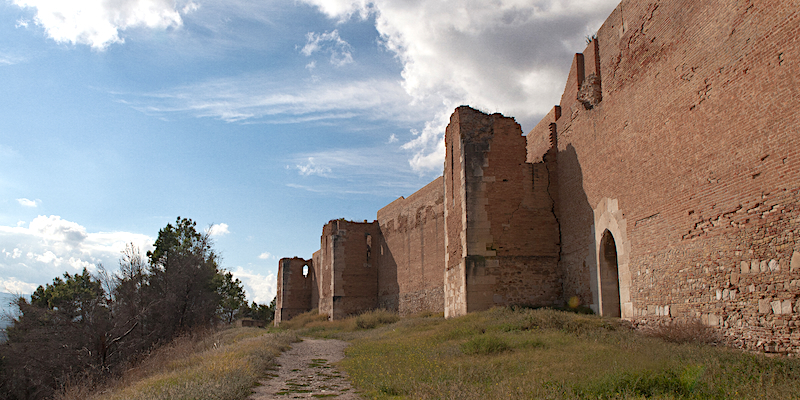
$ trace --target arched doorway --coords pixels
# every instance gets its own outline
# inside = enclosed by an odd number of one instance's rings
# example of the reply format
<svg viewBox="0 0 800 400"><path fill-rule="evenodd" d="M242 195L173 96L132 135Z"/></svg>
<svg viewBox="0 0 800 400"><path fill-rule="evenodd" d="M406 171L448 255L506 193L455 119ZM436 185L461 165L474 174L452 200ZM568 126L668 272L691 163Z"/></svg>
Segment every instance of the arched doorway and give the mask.
<svg viewBox="0 0 800 400"><path fill-rule="evenodd" d="M603 233L599 248L599 268L601 295L601 315L613 317L621 317L619 279L617 249L615 239L607 228Z"/></svg>

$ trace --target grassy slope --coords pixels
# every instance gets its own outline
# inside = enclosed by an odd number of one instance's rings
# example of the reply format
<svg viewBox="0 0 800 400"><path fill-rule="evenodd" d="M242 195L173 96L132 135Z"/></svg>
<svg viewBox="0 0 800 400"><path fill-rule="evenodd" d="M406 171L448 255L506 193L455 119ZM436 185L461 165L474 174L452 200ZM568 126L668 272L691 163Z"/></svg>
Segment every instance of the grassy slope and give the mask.
<svg viewBox="0 0 800 400"><path fill-rule="evenodd" d="M375 329L365 330L358 327L381 325L379 312L344 321L324 322L310 315L299 317L292 325L302 334L342 338L353 342L341 364L361 390L370 398L459 399L525 399L529 398L570 399L695 398L699 399L760 398L774 399L800 398L800 362L796 359L772 358L725 348L696 344L676 344L645 336L626 327L621 321L549 310L525 310L496 309L449 320L434 315L402 319Z"/></svg>
<svg viewBox="0 0 800 400"><path fill-rule="evenodd" d="M211 399L228 400L238 400L248 397L260 378L265 377L274 366L275 357L288 348L290 343L297 340L297 336L291 332L270 333L266 330L255 328L232 328L193 338L187 337L177 339L169 345L159 349L138 366L125 374L111 389L89 397L86 389L79 386L67 393L65 398L103 400Z"/></svg>

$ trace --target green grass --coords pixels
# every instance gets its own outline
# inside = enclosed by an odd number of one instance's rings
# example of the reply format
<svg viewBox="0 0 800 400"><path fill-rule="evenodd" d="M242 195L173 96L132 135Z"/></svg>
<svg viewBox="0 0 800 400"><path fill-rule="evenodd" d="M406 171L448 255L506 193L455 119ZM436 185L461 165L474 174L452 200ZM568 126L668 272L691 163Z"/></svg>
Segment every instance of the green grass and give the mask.
<svg viewBox="0 0 800 400"><path fill-rule="evenodd" d="M676 343L635 332L623 321L545 309L519 309L500 308L446 320L439 315L422 315L379 325L373 329L361 329L354 319L330 322L314 322L296 327L298 333L349 340L354 344L345 351L347 356L340 364L349 374L353 382L368 398L381 399L749 399L781 399L800 398L800 360L788 358L773 358L686 340Z"/></svg>
<svg viewBox="0 0 800 400"><path fill-rule="evenodd" d="M204 399L237 400L244 399L252 393L252 388L258 384L258 380L270 376L275 367L274 360L280 353L288 348L291 342L298 340L293 332L270 333L266 330L257 328L231 328L197 338L181 338L155 352L140 365L130 371L112 388L92 397L91 400L115 400ZM75 393L78 398L86 398L79 393Z"/></svg>

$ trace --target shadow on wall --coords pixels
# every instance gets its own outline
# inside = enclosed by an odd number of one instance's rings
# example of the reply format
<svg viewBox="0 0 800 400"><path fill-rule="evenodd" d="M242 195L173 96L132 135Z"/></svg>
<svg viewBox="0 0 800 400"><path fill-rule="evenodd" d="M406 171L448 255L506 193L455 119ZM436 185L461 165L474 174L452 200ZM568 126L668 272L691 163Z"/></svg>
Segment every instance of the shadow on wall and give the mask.
<svg viewBox="0 0 800 400"><path fill-rule="evenodd" d="M388 310L395 311L399 311L399 292L398 269L397 263L394 256L386 242L383 235L381 235L379 254L378 273L378 307Z"/></svg>
<svg viewBox="0 0 800 400"><path fill-rule="evenodd" d="M583 173L577 153L573 145L569 143L564 150L557 152L557 195L554 199L556 212L560 227L561 240L560 269L563 273L563 293L568 304L589 306L595 313L599 313L597 292L597 260L594 228L595 220L594 212L583 186Z"/></svg>

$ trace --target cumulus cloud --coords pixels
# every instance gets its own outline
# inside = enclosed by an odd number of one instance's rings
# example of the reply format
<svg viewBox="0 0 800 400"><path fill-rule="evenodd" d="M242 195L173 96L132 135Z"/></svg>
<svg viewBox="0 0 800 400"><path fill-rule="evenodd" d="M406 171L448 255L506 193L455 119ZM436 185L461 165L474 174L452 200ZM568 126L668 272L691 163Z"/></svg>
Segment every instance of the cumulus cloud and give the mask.
<svg viewBox="0 0 800 400"><path fill-rule="evenodd" d="M158 29L178 28L183 25L182 15L197 10L198 6L193 1L153 0L117 0L113 1L101 0L12 0L15 5L25 8L32 8L36 10L34 22L43 28L49 37L60 43L85 44L102 51L111 44L124 42L119 33L129 28L139 27ZM26 27L27 21L21 21L16 25Z"/></svg>
<svg viewBox="0 0 800 400"><path fill-rule="evenodd" d="M437 102L443 114L449 114L458 105L467 104L487 112L499 112L516 117L527 130L559 100L573 53L583 51L585 37L594 33L617 4L619 0L498 0L489 2L482 0L450 0L413 2L405 0L304 0L330 17L345 21L353 15L373 15L384 46L395 54L402 64L403 87L414 99ZM410 163L419 170L442 168L444 148L441 138L446 120L440 115L404 147L415 152Z"/></svg>
<svg viewBox="0 0 800 400"><path fill-rule="evenodd" d="M353 62L352 51L352 46L347 42L342 39L339 35L338 30L334 30L331 32L326 32L321 34L313 32L307 33L307 42L301 50L302 55L310 56L317 52L325 53L330 55L330 63L337 66L341 66Z"/></svg>
<svg viewBox="0 0 800 400"><path fill-rule="evenodd" d="M234 277L242 281L248 300L257 302L259 304L269 304L276 295L277 289L277 279L274 273L270 273L265 275L239 266L232 273Z"/></svg>
<svg viewBox="0 0 800 400"><path fill-rule="evenodd" d="M216 224L212 225L208 230L207 228L207 233L211 236L222 236L230 233L228 224L223 223L219 223L221 224Z"/></svg>
<svg viewBox="0 0 800 400"><path fill-rule="evenodd" d="M127 232L87 232L86 228L77 223L53 215L36 217L30 223L14 226L0 226L0 276L14 277L16 284L8 283L10 278L4 278L6 286L24 289L24 284L36 286L51 282L53 278L66 272L75 273L85 268L93 272L97 264L102 264L107 268L112 269L117 266L122 251L128 243L132 243L144 252L151 249L154 239L145 235Z"/></svg>
<svg viewBox="0 0 800 400"><path fill-rule="evenodd" d="M23 206L26 207L30 207L34 208L39 206L37 205L41 203L41 200L38 199L34 200L30 200L26 198L19 198L21 199L17 199L18 203Z"/></svg>
<svg viewBox="0 0 800 400"><path fill-rule="evenodd" d="M271 253L267 252L263 252L265 253L261 253L258 257L259 259L263 259L264 260L274 258L274 257Z"/></svg>

